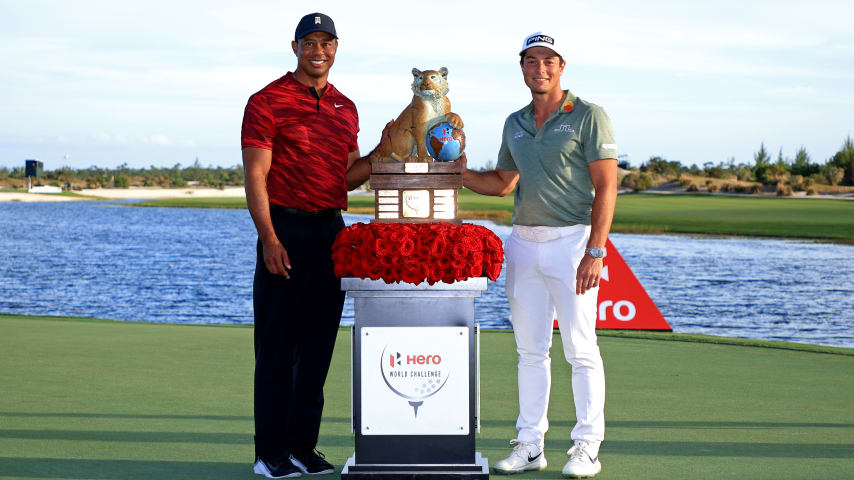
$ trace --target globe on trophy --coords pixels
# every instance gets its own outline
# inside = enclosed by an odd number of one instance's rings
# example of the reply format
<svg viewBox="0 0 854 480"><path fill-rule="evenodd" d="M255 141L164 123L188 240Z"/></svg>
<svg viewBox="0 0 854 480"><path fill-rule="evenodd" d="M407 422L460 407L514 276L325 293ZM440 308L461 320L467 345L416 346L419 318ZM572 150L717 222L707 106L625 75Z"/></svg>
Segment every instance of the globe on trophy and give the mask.
<svg viewBox="0 0 854 480"><path fill-rule="evenodd" d="M457 129L447 122L441 122L430 128L427 133L426 146L429 153L434 159L440 162L449 162L456 161L462 154L465 148L465 135L462 129Z"/></svg>

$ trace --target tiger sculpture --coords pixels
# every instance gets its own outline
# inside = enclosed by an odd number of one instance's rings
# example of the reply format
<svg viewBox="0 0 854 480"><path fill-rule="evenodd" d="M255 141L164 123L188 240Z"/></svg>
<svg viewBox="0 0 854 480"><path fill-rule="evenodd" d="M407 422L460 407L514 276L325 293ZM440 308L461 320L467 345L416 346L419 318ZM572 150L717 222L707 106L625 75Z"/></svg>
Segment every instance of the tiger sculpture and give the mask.
<svg viewBox="0 0 854 480"><path fill-rule="evenodd" d="M427 150L426 137L428 129L437 123L446 121L456 129L463 129L462 119L457 114L450 112L450 102L446 95L449 89L447 81L448 69L443 67L438 70L428 70L422 71L416 68L411 69L414 79L412 85L413 97L411 102L391 124L385 128L378 148L370 155L370 162L429 162L434 161Z"/></svg>

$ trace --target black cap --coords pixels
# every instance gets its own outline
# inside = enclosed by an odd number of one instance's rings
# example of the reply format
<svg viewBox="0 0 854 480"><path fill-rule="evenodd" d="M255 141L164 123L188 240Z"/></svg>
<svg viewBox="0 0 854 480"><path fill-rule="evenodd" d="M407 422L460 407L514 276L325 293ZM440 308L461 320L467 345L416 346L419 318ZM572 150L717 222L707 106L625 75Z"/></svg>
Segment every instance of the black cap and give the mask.
<svg viewBox="0 0 854 480"><path fill-rule="evenodd" d="M328 16L321 13L312 13L304 16L297 25L295 33L295 40L298 40L311 33L316 32L324 32L330 34L337 39L338 38L333 20Z"/></svg>

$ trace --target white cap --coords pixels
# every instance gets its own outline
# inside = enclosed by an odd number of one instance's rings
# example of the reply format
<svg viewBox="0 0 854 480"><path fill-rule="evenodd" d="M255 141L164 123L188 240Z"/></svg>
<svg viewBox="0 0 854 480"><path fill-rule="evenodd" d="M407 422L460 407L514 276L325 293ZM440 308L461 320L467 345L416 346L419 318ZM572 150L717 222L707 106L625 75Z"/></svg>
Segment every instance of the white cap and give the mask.
<svg viewBox="0 0 854 480"><path fill-rule="evenodd" d="M539 46L548 48L555 52L559 56L563 57L560 48L556 46L558 44L553 37L546 35L541 32L537 32L530 35L525 38L522 49L519 53L519 55L523 55L526 50L530 48Z"/></svg>

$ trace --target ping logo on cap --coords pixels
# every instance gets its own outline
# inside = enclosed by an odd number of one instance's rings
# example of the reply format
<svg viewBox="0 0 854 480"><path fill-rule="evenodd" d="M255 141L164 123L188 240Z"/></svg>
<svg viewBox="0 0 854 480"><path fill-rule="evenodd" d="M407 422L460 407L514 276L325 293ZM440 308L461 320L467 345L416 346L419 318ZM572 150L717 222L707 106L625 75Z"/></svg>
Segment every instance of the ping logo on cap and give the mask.
<svg viewBox="0 0 854 480"><path fill-rule="evenodd" d="M554 38L544 35L534 35L529 37L526 43L526 47L532 44L532 43L536 43L540 42L547 43L554 46Z"/></svg>

